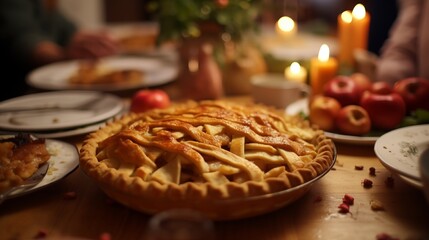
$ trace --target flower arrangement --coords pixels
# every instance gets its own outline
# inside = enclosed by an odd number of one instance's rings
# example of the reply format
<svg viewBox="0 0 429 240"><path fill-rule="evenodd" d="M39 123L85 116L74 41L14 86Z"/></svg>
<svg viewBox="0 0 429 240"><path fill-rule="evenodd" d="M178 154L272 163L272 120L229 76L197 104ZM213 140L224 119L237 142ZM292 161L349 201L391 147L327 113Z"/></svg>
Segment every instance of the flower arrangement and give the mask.
<svg viewBox="0 0 429 240"><path fill-rule="evenodd" d="M263 6L263 0L151 0L148 6L159 25L159 31L157 39L158 44L170 41L177 43L180 60L182 64L179 78L183 83L198 82L203 82L213 76L213 69L201 67L199 71L208 70L200 74L184 74L190 73L189 64L193 62L204 43L212 44L213 50L208 58L213 58L220 68L223 87L226 94L241 94L250 92L250 76L266 71L266 64L254 40L259 27L258 18ZM199 79L194 79L190 76L199 76ZM198 66L205 65L199 60Z"/></svg>
<svg viewBox="0 0 429 240"><path fill-rule="evenodd" d="M242 39L245 34L256 31L258 26L256 20L261 9L262 4L262 0L169 0L152 0L149 4L149 10L153 13L159 24L160 31L158 37L158 43L192 37L196 38L201 36L205 32L212 32L216 31L229 34L231 40L238 41Z"/></svg>

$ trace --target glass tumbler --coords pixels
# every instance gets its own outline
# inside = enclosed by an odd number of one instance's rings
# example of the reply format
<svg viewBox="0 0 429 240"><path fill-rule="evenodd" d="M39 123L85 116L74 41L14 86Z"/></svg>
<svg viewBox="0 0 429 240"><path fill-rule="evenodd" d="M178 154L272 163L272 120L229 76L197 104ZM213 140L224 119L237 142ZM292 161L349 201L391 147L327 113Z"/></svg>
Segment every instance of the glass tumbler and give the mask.
<svg viewBox="0 0 429 240"><path fill-rule="evenodd" d="M203 214L195 210L187 209L171 209L155 214L149 221L146 233L146 239L153 240L215 240L214 223Z"/></svg>

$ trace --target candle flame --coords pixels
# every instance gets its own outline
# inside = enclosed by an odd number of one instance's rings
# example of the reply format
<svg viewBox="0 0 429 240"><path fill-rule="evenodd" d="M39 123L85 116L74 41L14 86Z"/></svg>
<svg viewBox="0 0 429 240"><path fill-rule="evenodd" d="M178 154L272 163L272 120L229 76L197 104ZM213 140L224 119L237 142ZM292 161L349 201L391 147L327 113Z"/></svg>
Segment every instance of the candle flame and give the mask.
<svg viewBox="0 0 429 240"><path fill-rule="evenodd" d="M329 58L330 53L329 48L326 44L322 44L322 46L321 46L319 51L318 56L319 61L326 62L330 59Z"/></svg>
<svg viewBox="0 0 429 240"><path fill-rule="evenodd" d="M294 20L289 17L285 16L283 16L278 20L277 24L280 30L286 32L290 32L295 28L295 24Z"/></svg>
<svg viewBox="0 0 429 240"><path fill-rule="evenodd" d="M341 14L341 18L343 22L347 23L351 23L353 18L353 16L351 12L349 11L345 11Z"/></svg>
<svg viewBox="0 0 429 240"><path fill-rule="evenodd" d="M295 74L299 73L301 71L301 67L299 63L297 62L293 62L290 67L291 72Z"/></svg>
<svg viewBox="0 0 429 240"><path fill-rule="evenodd" d="M353 9L352 13L353 17L359 20L364 19L366 15L366 11L364 6L361 4L357 4Z"/></svg>

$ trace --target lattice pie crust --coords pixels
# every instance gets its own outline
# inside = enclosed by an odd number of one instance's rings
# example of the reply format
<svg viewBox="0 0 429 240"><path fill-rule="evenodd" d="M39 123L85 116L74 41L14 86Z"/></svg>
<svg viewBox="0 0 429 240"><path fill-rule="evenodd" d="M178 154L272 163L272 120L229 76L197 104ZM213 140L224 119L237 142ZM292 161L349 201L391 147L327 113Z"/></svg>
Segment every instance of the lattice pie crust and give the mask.
<svg viewBox="0 0 429 240"><path fill-rule="evenodd" d="M331 140L325 137L323 131L311 127L308 122L291 116L284 116L267 107L259 105L241 105L218 101L205 101L180 104L165 110L153 110L139 115L131 113L95 132L88 135L80 151L80 167L90 178L94 179L109 196L126 205L144 212L152 213L175 207L192 207L210 211L210 204L216 201L240 199L277 193L303 184L328 171L335 158L335 148Z"/></svg>

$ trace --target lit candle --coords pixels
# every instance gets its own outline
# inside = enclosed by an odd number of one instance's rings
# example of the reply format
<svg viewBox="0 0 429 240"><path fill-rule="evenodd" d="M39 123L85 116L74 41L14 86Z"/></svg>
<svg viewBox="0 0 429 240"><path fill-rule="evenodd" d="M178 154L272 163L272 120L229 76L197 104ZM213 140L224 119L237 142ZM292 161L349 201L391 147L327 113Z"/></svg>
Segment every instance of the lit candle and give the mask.
<svg viewBox="0 0 429 240"><path fill-rule="evenodd" d="M317 58L312 58L310 62L310 82L312 91L312 95L320 94L323 93L323 88L326 83L337 75L338 66L338 62L335 58L331 58L329 52L329 47L324 43L320 48L319 53Z"/></svg>
<svg viewBox="0 0 429 240"><path fill-rule="evenodd" d="M353 55L352 30L351 26L352 20L353 17L351 12L349 11L345 11L340 15L338 17L338 27L339 31L338 35L339 41L339 52L338 57L341 63L348 64L346 65L351 65L353 62Z"/></svg>
<svg viewBox="0 0 429 240"><path fill-rule="evenodd" d="M344 64L350 65L354 65L354 60L353 54L354 50L359 49L367 49L368 41L368 35L369 29L370 17L368 13L367 14L365 8L362 4L358 4L354 7L352 12L348 11L344 11L338 18L338 34L340 47L339 58L340 62Z"/></svg>
<svg viewBox="0 0 429 240"><path fill-rule="evenodd" d="M297 31L297 27L294 20L292 18L285 16L283 16L277 21L276 26L276 31L280 37L287 39L295 35Z"/></svg>
<svg viewBox="0 0 429 240"><path fill-rule="evenodd" d="M307 71L305 68L301 67L299 63L297 62L293 62L290 66L285 69L285 76L286 80L299 82L304 83L306 82L307 76Z"/></svg>
<svg viewBox="0 0 429 240"><path fill-rule="evenodd" d="M369 14L366 13L365 7L361 4L357 4L354 8L352 12L353 18L352 23L352 27L353 27L352 31L354 35L354 48L357 49L367 49L368 41L368 37L370 18Z"/></svg>

